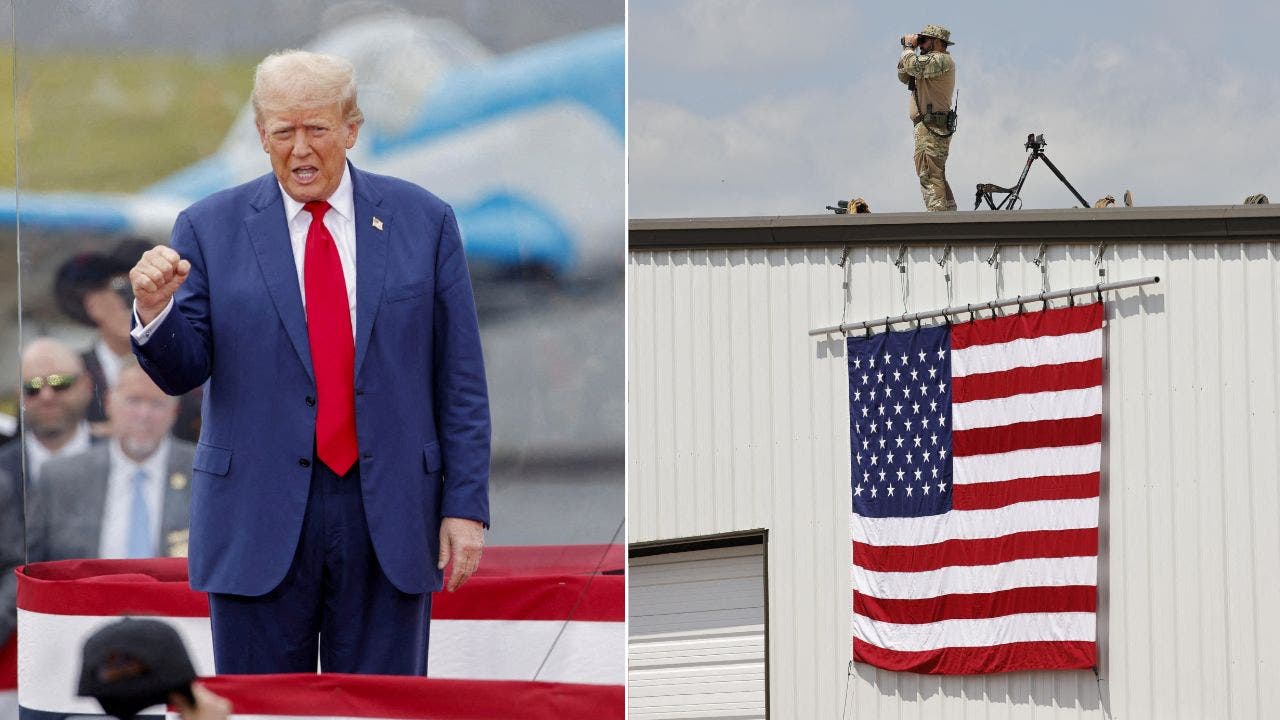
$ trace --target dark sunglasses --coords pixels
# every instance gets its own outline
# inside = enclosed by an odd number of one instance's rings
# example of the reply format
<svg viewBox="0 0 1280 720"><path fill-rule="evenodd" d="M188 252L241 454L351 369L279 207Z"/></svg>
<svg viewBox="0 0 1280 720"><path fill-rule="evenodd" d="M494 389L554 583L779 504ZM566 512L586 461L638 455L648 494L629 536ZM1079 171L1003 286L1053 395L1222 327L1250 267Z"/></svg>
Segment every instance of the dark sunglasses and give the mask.
<svg viewBox="0 0 1280 720"><path fill-rule="evenodd" d="M62 392L75 385L80 376L76 374L55 374L44 376L37 376L23 382L22 387L24 394L28 396L37 396L42 388L47 386L57 392Z"/></svg>

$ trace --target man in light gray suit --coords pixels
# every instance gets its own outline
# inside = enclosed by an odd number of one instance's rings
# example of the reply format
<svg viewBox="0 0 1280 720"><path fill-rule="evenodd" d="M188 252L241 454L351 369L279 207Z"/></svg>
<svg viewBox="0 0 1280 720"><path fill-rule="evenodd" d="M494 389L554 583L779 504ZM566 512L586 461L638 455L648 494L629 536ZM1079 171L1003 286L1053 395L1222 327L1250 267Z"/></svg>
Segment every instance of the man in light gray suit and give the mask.
<svg viewBox="0 0 1280 720"><path fill-rule="evenodd" d="M106 407L112 430L111 440L80 454L50 461L44 465L30 499L28 524L31 561L77 558L130 558L186 555L193 445L173 438L170 434L178 414L179 400L162 392L139 366L130 363L122 369L116 386L107 396Z"/></svg>

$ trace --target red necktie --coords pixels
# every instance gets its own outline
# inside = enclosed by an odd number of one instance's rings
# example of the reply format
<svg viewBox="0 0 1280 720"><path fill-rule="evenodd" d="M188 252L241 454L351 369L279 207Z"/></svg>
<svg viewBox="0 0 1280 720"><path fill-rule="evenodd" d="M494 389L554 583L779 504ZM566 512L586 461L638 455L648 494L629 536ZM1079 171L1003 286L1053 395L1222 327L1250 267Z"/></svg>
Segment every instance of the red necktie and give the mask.
<svg viewBox="0 0 1280 720"><path fill-rule="evenodd" d="M305 204L304 209L313 215L308 229L304 260L304 286L309 342L317 389L316 451L320 460L339 476L345 475L357 459L357 445L354 402L354 347L347 289L336 243L322 220L330 206L326 201L313 201Z"/></svg>

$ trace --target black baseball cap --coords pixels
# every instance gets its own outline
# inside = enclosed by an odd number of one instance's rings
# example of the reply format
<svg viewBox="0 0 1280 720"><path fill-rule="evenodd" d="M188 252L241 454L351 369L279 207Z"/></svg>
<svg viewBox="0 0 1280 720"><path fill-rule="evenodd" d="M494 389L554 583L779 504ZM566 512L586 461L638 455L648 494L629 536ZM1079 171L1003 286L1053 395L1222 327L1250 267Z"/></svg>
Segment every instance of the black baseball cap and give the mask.
<svg viewBox="0 0 1280 720"><path fill-rule="evenodd" d="M78 695L97 699L105 712L123 720L130 720L143 709L158 704L167 704L170 693L179 692L194 704L191 685L196 676L186 648L176 630L165 622L149 619L126 619L109 624L96 632L85 642Z"/></svg>
<svg viewBox="0 0 1280 720"><path fill-rule="evenodd" d="M121 258L94 252L82 252L71 257L61 264L55 275L54 293L59 309L81 325L94 326L93 322L84 309L84 296L90 292L105 289L115 290L131 302L131 287L128 280L128 272L133 266Z"/></svg>

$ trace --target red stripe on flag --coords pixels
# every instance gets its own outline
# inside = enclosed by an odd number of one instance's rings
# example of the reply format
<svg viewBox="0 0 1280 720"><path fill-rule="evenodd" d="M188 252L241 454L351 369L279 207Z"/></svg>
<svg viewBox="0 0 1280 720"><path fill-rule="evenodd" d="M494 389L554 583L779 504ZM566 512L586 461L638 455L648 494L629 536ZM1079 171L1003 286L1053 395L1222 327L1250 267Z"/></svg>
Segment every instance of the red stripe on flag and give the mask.
<svg viewBox="0 0 1280 720"><path fill-rule="evenodd" d="M532 719L587 718L624 718L624 688L620 685L595 685L518 681L486 681L364 675L324 674L287 674L283 675L223 675L199 680L206 688L230 701L237 714L296 716L387 718L448 718L452 720L484 720L519 717Z"/></svg>
<svg viewBox="0 0 1280 720"><path fill-rule="evenodd" d="M18 569L17 607L28 611L59 615L98 615L105 616L128 615L180 617L209 617L207 594L191 590L187 579L185 558L171 559L113 560L69 560L32 563Z"/></svg>
<svg viewBox="0 0 1280 720"><path fill-rule="evenodd" d="M1097 528L1065 530L1043 530L1023 532L992 538L965 540L952 540L923 546L890 546L880 547L853 542L853 564L873 572L924 572L952 566L984 566L1024 559L1092 556L1097 554Z"/></svg>
<svg viewBox="0 0 1280 720"><path fill-rule="evenodd" d="M191 590L184 576L177 581L172 561L164 560L120 560L116 561L60 561L30 564L18 571L17 605L22 609L46 614L102 616L145 615L176 617L209 617L207 594ZM515 577L473 577L456 593L437 593L432 603L432 618L440 620L567 620L621 622L625 621L625 577L621 575L592 575L576 574Z"/></svg>
<svg viewBox="0 0 1280 720"><path fill-rule="evenodd" d="M1020 394L1083 389L1102 385L1102 362L1101 358L1087 361L1030 367L1020 367L1005 371L954 377L952 388L953 403L1009 397Z"/></svg>
<svg viewBox="0 0 1280 720"><path fill-rule="evenodd" d="M490 578L472 577L464 587L453 593L439 592L433 594L431 616L433 620L566 620L622 623L625 619L625 577L620 575L570 575L565 576Z"/></svg>
<svg viewBox="0 0 1280 720"><path fill-rule="evenodd" d="M17 642L16 633L12 633L5 642L0 651L0 691L8 691L17 689Z"/></svg>
<svg viewBox="0 0 1280 720"><path fill-rule="evenodd" d="M1024 587L989 593L947 595L924 599L884 599L872 597L857 591L853 592L855 613L878 621L903 624L922 624L957 619L983 619L1025 613L1078 612L1096 612L1096 586L1075 586Z"/></svg>
<svg viewBox="0 0 1280 720"><path fill-rule="evenodd" d="M1021 339L1064 335L1088 332L1100 328L1103 317L1103 306L1099 302L1087 305L984 319L952 326L950 346L953 351L976 345L996 344Z"/></svg>
<svg viewBox="0 0 1280 720"><path fill-rule="evenodd" d="M953 485L952 506L954 510L976 510L1000 508L1022 502L1090 498L1099 496L1100 473L1089 474L1034 477L998 482Z"/></svg>
<svg viewBox="0 0 1280 720"><path fill-rule="evenodd" d="M970 648L945 648L931 651L911 652L894 651L880 648L855 638L853 642L854 660L894 671L907 671L926 674L971 674L1025 670L1062 669L1087 669L1096 665L1096 647L1093 641L1029 642Z"/></svg>
<svg viewBox="0 0 1280 720"><path fill-rule="evenodd" d="M1086 445L1099 442L1101 438L1101 414L1090 417L1024 422L992 427L952 432L952 452L955 457L995 454L1036 448Z"/></svg>

